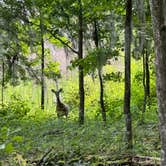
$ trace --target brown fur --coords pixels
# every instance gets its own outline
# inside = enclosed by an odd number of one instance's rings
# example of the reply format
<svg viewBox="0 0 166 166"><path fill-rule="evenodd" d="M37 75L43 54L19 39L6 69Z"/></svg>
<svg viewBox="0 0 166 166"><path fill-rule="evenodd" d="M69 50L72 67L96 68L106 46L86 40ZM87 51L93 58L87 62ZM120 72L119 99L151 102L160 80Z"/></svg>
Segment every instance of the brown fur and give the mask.
<svg viewBox="0 0 166 166"><path fill-rule="evenodd" d="M60 89L57 91L56 92L53 88L51 91L56 95L57 105L56 104L56 109L57 117L59 118L63 116L66 116L67 119L68 115L68 110L69 110L67 106L63 103L61 102L59 94L60 94L61 91L62 93L62 89Z"/></svg>

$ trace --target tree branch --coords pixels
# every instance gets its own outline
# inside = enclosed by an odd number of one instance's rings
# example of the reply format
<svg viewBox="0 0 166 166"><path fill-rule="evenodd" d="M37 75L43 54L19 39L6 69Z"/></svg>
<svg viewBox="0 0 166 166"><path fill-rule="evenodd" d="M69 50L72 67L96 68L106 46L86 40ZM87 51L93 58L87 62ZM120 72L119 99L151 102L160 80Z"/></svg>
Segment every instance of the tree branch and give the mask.
<svg viewBox="0 0 166 166"><path fill-rule="evenodd" d="M62 39L55 34L50 30L47 29L47 30L51 35L51 36L60 41L63 45L67 47L73 52L76 54L78 54L78 51L71 47L68 43L68 42L63 41Z"/></svg>
<svg viewBox="0 0 166 166"><path fill-rule="evenodd" d="M35 72L30 66L26 66L26 69L29 73L30 75L30 73L35 77L37 81L41 84L41 81L38 77Z"/></svg>

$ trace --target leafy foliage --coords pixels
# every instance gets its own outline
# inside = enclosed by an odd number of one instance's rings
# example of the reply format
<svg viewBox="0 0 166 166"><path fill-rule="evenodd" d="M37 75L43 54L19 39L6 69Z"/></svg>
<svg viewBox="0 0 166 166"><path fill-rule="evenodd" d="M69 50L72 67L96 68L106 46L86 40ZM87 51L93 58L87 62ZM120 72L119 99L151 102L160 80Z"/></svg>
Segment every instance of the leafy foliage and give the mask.
<svg viewBox="0 0 166 166"><path fill-rule="evenodd" d="M15 150L15 146L18 146L18 144L23 142L23 137L19 135L13 135L20 131L20 129L16 129L13 131L11 131L11 129L4 126L1 128L0 145L0 154L3 153L5 153L6 156L6 154L10 154Z"/></svg>
<svg viewBox="0 0 166 166"><path fill-rule="evenodd" d="M112 72L108 74L109 73L104 74L103 77L104 81L111 81L118 82L122 81L122 72L118 71L119 72Z"/></svg>
<svg viewBox="0 0 166 166"><path fill-rule="evenodd" d="M18 119L23 118L30 110L29 102L25 100L20 96L12 95L10 101L7 103L1 106L0 111L1 116L10 120L17 118Z"/></svg>
<svg viewBox="0 0 166 166"><path fill-rule="evenodd" d="M91 73L95 72L96 69L100 69L106 64L108 60L114 57L118 57L119 55L119 51L117 50L112 50L109 48L97 48L93 50L88 52L88 54L84 59L80 60L76 59L77 60L72 61L72 67L74 68L79 66L80 65L84 67L84 72L85 74L89 73L93 72Z"/></svg>
<svg viewBox="0 0 166 166"><path fill-rule="evenodd" d="M60 79L60 74L59 63L57 62L50 62L46 64L48 65L47 66L44 71L45 75L46 76L48 77L46 78L53 79L55 82L59 77Z"/></svg>

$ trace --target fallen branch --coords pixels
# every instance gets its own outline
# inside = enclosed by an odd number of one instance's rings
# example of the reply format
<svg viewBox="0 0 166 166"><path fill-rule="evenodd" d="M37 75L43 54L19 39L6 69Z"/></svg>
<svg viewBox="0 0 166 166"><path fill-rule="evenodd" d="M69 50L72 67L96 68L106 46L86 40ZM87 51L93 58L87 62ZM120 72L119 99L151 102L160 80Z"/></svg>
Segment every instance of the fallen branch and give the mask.
<svg viewBox="0 0 166 166"><path fill-rule="evenodd" d="M44 160L50 153L50 151L51 153L54 148L53 147L47 151L37 163L36 166L41 166L41 165L44 161Z"/></svg>
<svg viewBox="0 0 166 166"><path fill-rule="evenodd" d="M58 135L64 133L64 131L58 130L52 130L48 131L44 133L43 132L43 136L50 135Z"/></svg>
<svg viewBox="0 0 166 166"><path fill-rule="evenodd" d="M143 156L134 156L132 159L132 163L143 166L154 166L152 165L156 166L160 166L160 158L155 157Z"/></svg>

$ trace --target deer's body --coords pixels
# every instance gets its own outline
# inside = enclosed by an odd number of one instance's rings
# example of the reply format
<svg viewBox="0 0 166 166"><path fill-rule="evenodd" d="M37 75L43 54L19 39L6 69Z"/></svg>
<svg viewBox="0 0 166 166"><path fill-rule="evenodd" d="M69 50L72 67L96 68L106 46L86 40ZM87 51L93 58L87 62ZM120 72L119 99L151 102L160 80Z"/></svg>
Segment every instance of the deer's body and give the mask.
<svg viewBox="0 0 166 166"><path fill-rule="evenodd" d="M61 89L57 91L56 91L52 89L51 91L56 95L56 99L57 103L56 108L57 117L60 118L58 117L66 116L67 119L68 115L69 110L68 106L61 102L60 97L59 95L62 90L63 89Z"/></svg>

